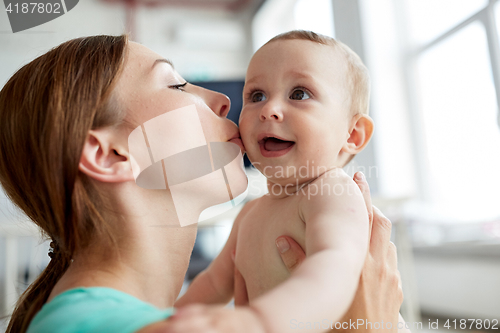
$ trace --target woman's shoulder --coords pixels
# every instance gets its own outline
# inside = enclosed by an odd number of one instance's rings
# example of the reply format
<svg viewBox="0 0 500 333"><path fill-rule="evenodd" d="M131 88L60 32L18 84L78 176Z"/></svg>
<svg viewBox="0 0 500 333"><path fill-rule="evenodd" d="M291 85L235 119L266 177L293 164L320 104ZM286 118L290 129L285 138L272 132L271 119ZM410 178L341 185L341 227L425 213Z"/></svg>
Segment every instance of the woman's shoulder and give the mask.
<svg viewBox="0 0 500 333"><path fill-rule="evenodd" d="M51 332L55 333L60 332L70 333L75 332L131 332L135 332L153 323L166 319L173 313L173 309L160 309L129 294L107 287L79 287L64 291L56 296L49 302L45 304L32 320L28 329L27 333L36 332Z"/></svg>

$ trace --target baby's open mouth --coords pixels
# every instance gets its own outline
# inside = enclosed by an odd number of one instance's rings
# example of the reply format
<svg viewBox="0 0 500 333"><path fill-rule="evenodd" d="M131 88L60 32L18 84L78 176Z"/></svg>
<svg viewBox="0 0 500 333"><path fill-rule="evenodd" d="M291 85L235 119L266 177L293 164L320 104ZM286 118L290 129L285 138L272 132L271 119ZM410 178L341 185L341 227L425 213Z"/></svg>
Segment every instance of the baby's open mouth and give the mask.
<svg viewBox="0 0 500 333"><path fill-rule="evenodd" d="M283 140L273 137L264 137L262 140L258 141L259 145L263 147L265 150L270 151L278 151L283 150L289 148L295 144L295 142L293 141L289 141Z"/></svg>

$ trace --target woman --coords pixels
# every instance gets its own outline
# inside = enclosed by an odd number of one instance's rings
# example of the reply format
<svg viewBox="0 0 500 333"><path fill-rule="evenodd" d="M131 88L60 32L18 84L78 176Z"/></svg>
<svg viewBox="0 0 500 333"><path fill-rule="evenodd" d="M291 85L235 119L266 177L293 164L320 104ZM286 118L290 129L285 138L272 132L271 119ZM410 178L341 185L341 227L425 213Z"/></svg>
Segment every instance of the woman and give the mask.
<svg viewBox="0 0 500 333"><path fill-rule="evenodd" d="M170 192L144 189L136 185L132 171L127 139L132 130L146 121L164 113L188 105L196 105L205 136L210 142L225 142L233 139L238 132L236 125L225 118L229 109L229 101L226 96L185 83L168 62L150 50L136 43L128 43L127 37L95 36L69 41L39 57L19 70L7 83L0 93L0 180L7 194L43 231L52 240L54 248L49 265L20 298L6 332L99 332L142 332L195 331L187 328L186 318L201 320L200 332L213 326L219 331L258 332L262 329L254 312L245 306L233 312L219 307L192 307L178 313L173 320L167 320L182 284L196 236L196 225L180 227ZM375 214L371 249L375 255L365 265L359 290L349 314L349 318L369 318L375 321L397 316L402 297L398 282L394 248L389 246L390 227L380 214ZM300 262L301 252L296 250L296 243L290 240L291 250L283 252L284 261L292 270L294 261ZM367 206L371 208L365 180L357 182L365 191ZM382 298L381 285L387 287Z"/></svg>

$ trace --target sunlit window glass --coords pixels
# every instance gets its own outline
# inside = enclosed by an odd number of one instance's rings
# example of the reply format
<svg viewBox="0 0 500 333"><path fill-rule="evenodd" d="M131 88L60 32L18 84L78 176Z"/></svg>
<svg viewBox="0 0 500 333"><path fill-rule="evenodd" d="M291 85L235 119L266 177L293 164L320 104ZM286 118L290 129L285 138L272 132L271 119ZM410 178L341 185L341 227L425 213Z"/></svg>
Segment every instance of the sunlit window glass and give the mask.
<svg viewBox="0 0 500 333"><path fill-rule="evenodd" d="M296 29L309 30L329 36L334 37L333 10L331 0L298 0L295 6L294 12Z"/></svg>
<svg viewBox="0 0 500 333"><path fill-rule="evenodd" d="M419 57L418 65L419 87L421 95L420 104L424 122L423 138L425 142L430 173L425 177L429 186L432 204L439 210L457 221L482 221L500 216L500 206L498 202L498 190L500 183L500 133L497 123L497 109L486 38L484 27L479 22L470 25L426 52Z"/></svg>
<svg viewBox="0 0 500 333"><path fill-rule="evenodd" d="M416 42L420 44L427 42L440 35L475 13L487 6L488 0L406 0L406 8L409 19L411 35Z"/></svg>
<svg viewBox="0 0 500 333"><path fill-rule="evenodd" d="M500 37L500 1L497 1L494 7L496 21L497 29L499 35Z"/></svg>

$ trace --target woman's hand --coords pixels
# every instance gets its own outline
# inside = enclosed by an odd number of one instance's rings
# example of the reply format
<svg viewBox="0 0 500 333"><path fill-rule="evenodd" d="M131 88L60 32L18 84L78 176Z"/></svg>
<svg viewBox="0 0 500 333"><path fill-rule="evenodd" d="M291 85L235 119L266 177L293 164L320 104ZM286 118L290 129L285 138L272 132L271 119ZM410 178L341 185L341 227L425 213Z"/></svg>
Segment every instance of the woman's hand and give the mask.
<svg viewBox="0 0 500 333"><path fill-rule="evenodd" d="M367 207L370 223L370 240L369 251L362 271L358 288L353 303L341 321L344 325L344 329L350 330L379 331L374 328L370 330L370 325L366 326L367 322L383 324L385 332L389 331L387 325L389 321L393 332L397 331L399 311L403 298L400 275L397 266L396 246L390 241L391 229L391 223L377 208L372 207L369 186L361 172L355 174L354 180L363 194ZM291 238L287 236L281 236L275 241L283 261L289 270L293 271L305 258L305 254L302 248ZM361 324L357 326L346 325L354 322Z"/></svg>

